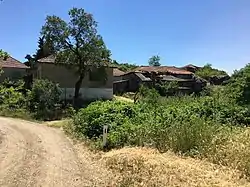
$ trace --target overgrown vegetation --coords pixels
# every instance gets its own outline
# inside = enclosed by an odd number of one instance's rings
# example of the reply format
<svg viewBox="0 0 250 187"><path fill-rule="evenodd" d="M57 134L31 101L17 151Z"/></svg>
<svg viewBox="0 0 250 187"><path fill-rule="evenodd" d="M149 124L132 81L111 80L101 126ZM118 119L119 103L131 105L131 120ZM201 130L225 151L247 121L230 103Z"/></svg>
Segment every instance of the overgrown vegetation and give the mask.
<svg viewBox="0 0 250 187"><path fill-rule="evenodd" d="M53 82L46 80L40 80L38 79L34 81L32 88L28 95L28 106L29 110L34 112L36 118L41 119L45 119L49 120L50 119L57 118L57 116L60 111L61 106L60 105L60 96L62 92L62 91L58 84L54 84Z"/></svg>
<svg viewBox="0 0 250 187"><path fill-rule="evenodd" d="M109 101L103 102L99 101L91 104L86 108L80 110L74 115L70 130L78 137L91 139L97 146L101 146L103 129L104 124L109 126L107 148L120 148L126 146L147 146L156 148L161 152L165 152L169 150L182 155L189 155L195 157L207 158L216 163L226 165L228 159L232 162L229 165L244 172L245 174L250 176L250 160L244 156L250 148L244 139L237 141L243 141L246 150L243 156L232 156L233 152L229 153L225 149L231 146L231 142L237 134L245 130L250 121L250 113L248 105L248 93L249 83L248 78L249 65L239 71L234 73L230 82L225 86L215 87L207 93L200 96L190 95L192 96L178 96L160 97L157 91L143 88L141 90L136 103L121 101Z"/></svg>
<svg viewBox="0 0 250 187"><path fill-rule="evenodd" d="M138 68L138 66L134 64L124 63L120 63L115 60L113 60L112 63L112 65L116 66L118 69L122 71L127 72L136 68L137 66Z"/></svg>
<svg viewBox="0 0 250 187"><path fill-rule="evenodd" d="M220 70L213 68L211 64L206 64L205 66L200 69L195 73L197 76L207 80L209 80L212 78L210 77L220 76L224 76L228 75L225 71L221 70Z"/></svg>
<svg viewBox="0 0 250 187"><path fill-rule="evenodd" d="M30 90L25 89L23 81L14 82L5 80L0 86L0 114L3 116L15 117L27 119L47 120L60 119L64 116L72 115L73 108L64 106L62 102L60 97L61 93L61 88L56 84L50 81L40 79L42 80L35 80L33 84L32 89Z"/></svg>

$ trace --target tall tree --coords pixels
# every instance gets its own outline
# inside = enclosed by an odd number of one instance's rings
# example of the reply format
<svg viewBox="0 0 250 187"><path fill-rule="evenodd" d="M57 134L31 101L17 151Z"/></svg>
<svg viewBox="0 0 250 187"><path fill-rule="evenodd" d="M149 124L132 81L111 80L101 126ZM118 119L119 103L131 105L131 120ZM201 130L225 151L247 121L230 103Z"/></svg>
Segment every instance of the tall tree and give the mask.
<svg viewBox="0 0 250 187"><path fill-rule="evenodd" d="M28 61L24 64L31 67L34 67L37 61L38 60L42 58L46 57L55 53L54 46L53 48L53 44L48 37L46 40L44 36L41 37L39 37L38 42L38 48L35 54L31 56L30 54L27 54L25 58L28 60Z"/></svg>
<svg viewBox="0 0 250 187"><path fill-rule="evenodd" d="M1 49L0 50L0 58L3 58L3 60L6 60L8 57L9 56L7 52L6 52Z"/></svg>
<svg viewBox="0 0 250 187"><path fill-rule="evenodd" d="M0 59L7 60L8 56L9 57L8 53L4 51L1 49L0 50ZM0 65L0 77L3 72L2 68L1 67Z"/></svg>
<svg viewBox="0 0 250 187"><path fill-rule="evenodd" d="M157 56L153 56L149 59L148 64L151 66L161 66L160 60L160 56L156 55Z"/></svg>
<svg viewBox="0 0 250 187"><path fill-rule="evenodd" d="M74 97L78 98L81 85L84 78L86 74L86 72L91 71L93 67L98 67L102 65L105 61L109 61L110 51L106 47L102 37L98 34L97 29L97 23L94 19L93 15L88 13L83 9L74 8L69 11L69 23L57 16L47 16L46 21L42 29L41 34L45 36L46 38L50 38L53 43L56 52L56 56L55 63L64 63L74 68L79 77L75 85L75 93Z"/></svg>

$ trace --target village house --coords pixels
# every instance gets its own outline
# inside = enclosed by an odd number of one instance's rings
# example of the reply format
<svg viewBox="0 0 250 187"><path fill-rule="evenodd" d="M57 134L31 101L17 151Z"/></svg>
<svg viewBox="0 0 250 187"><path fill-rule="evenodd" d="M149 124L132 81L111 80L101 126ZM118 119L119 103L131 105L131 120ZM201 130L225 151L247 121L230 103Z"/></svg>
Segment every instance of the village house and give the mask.
<svg viewBox="0 0 250 187"><path fill-rule="evenodd" d="M16 80L24 78L25 74L26 75L28 67L24 64L14 58L10 56L6 59L0 58L0 67L3 71L3 72L0 77L0 81L2 81L8 78L10 80Z"/></svg>
<svg viewBox="0 0 250 187"><path fill-rule="evenodd" d="M126 73L122 71L117 68L113 68L113 81L118 81L122 80L122 75L123 75Z"/></svg>
<svg viewBox="0 0 250 187"><path fill-rule="evenodd" d="M74 68L68 68L61 64L55 64L55 57L52 55L48 56L48 57L38 60L36 73L34 74L34 78L40 78L47 79L59 84L62 89L63 89L63 93L62 97L65 99L73 99L74 95L75 88L75 84L78 80L78 76ZM113 67L105 66L106 77L102 77L98 76L98 68L90 72L86 72L85 76L80 89L80 98L88 100L101 99L113 99Z"/></svg>
<svg viewBox="0 0 250 187"><path fill-rule="evenodd" d="M142 67L138 67L133 70L122 75L119 81L115 81L114 84L114 93L133 92L137 92L141 84L145 85L150 86L157 83L172 82L174 81L178 83L179 89L180 92L185 93L200 92L204 86L204 84L202 81L195 77L193 73L184 69L175 67L167 66L140 66Z"/></svg>

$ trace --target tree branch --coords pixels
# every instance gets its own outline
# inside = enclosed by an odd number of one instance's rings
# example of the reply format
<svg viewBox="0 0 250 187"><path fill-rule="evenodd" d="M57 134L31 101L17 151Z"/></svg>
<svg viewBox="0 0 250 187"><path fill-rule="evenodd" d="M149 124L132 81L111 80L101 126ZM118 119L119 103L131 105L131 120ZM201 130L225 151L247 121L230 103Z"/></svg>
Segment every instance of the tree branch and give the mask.
<svg viewBox="0 0 250 187"><path fill-rule="evenodd" d="M72 47L73 45L68 42L66 38L65 41L66 43L70 49L71 50L76 54L77 54L77 51Z"/></svg>

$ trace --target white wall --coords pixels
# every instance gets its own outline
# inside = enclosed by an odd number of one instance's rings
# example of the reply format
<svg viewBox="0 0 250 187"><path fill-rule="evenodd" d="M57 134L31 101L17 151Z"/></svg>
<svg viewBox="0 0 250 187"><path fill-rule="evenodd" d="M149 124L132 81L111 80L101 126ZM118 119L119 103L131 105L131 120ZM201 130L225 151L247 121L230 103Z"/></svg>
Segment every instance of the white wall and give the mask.
<svg viewBox="0 0 250 187"><path fill-rule="evenodd" d="M111 88L81 88L79 94L81 95L79 97L83 99L89 100L96 99L112 99L113 97L113 89ZM74 88L62 88L63 92L62 95L62 99L73 99L74 95Z"/></svg>

